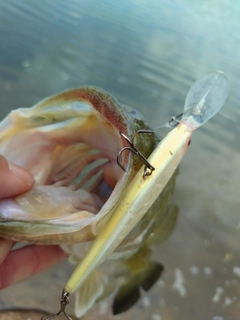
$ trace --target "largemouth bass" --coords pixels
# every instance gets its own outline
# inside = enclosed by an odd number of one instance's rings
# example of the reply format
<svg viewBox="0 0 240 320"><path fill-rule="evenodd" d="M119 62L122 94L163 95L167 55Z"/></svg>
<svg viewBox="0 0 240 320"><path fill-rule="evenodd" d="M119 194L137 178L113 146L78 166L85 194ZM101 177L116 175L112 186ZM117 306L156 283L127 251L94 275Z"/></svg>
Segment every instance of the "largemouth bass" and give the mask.
<svg viewBox="0 0 240 320"><path fill-rule="evenodd" d="M142 165L142 161L131 152L122 152L121 161L125 171L118 166L116 161L119 151L129 145L120 132L128 137L143 156L148 158L159 140L154 133L138 133L139 130L149 130L150 128L142 116L136 111L121 104L114 98L99 88L91 87L81 87L46 99L31 108L24 108L13 111L0 123L0 153L10 161L23 167L33 174L36 182L34 188L28 192L13 199L9 198L0 201L0 236L17 241L40 244L61 244L75 262L80 260L90 243L109 219L123 195L125 190ZM80 316L96 301L123 286L122 278L126 284L130 283L131 290L137 287L136 275L142 275L142 280L154 274L160 276L162 266L157 263L152 265L149 235L152 243L155 236L153 231L158 229L162 222L163 228L159 243L168 236L176 220L177 211L169 209L175 178L174 176L168 186L145 217L121 244L112 256L110 268L103 267L95 278L95 284L83 299L78 299L80 290L77 295L76 313ZM114 303L114 313L118 313L127 307L117 295L118 303Z"/></svg>
<svg viewBox="0 0 240 320"><path fill-rule="evenodd" d="M200 83L205 89L199 92L199 82L188 95L183 118L179 126L163 140L149 158L149 163L153 162L156 169L152 174L146 175L146 169L141 168L141 159L130 152L122 152L122 162L126 171L122 173L116 162L119 151L128 146L125 136L145 158L156 148L157 138L153 133L145 133L149 129L141 117L129 109L117 103L115 99L97 88L82 88L70 91L48 99L32 108L13 112L0 126L0 151L7 159L24 167L33 173L36 179L36 186L29 192L14 199L7 199L0 202L1 221L0 226L0 234L10 239L40 243L68 244L67 249L75 259L82 259L76 253L73 243L93 241L76 270L67 283L63 292L62 300L65 306L70 292L78 291L76 313L78 317L84 314L96 301L117 290L117 298L114 305L114 313L130 293L133 286L138 292L138 287L149 287L146 283L146 279L151 279L150 274L160 275L162 267L150 261L149 246L159 241L158 232L166 217L171 216L169 212L169 201L174 184L174 173L189 144L192 131L199 127L215 114L225 101L226 91L216 100L216 87L226 86L226 77L218 72L207 75ZM99 265L109 257L118 261L121 270L128 270L127 280L133 280L134 285L129 287L126 283L121 283L109 290L109 278L99 272ZM29 154L25 152L14 153L14 148L21 143L27 144L30 136L33 143ZM138 267L138 280L133 276ZM113 274L115 279L117 267L115 265ZM14 156L19 161L26 159L21 163L14 161ZM173 223L169 224L167 229L171 230ZM151 207L157 203L158 210ZM67 129L67 134L63 134L63 128ZM82 119L79 120L79 108ZM41 151L42 157L36 157ZM118 297L123 293L124 299ZM33 149L38 144L39 149ZM8 154L12 150L12 157Z"/></svg>

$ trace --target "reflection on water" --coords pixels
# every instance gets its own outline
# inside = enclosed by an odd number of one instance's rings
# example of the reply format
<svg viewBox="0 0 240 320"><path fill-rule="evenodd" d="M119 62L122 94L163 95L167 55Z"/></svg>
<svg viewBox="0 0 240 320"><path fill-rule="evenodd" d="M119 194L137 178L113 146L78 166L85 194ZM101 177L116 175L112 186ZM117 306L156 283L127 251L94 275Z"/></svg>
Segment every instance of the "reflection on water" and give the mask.
<svg viewBox="0 0 240 320"><path fill-rule="evenodd" d="M138 317L155 320L204 319L224 320L239 319L240 309L240 260L239 255L240 231L239 198L238 194L240 177L238 166L240 162L239 127L240 110L238 106L240 78L239 73L239 50L240 26L239 21L240 7L237 1L201 1L179 0L103 1L99 2L92 0L52 1L11 0L0 2L0 74L1 118L12 109L30 106L42 98L68 88L89 84L101 87L117 97L120 101L141 111L153 127L166 122L170 116L178 114L182 109L186 94L192 82L210 70L221 69L229 77L231 89L228 100L220 114L195 134L187 155L182 163L175 193L175 200L180 207L179 221L170 239L156 250L156 255L165 264L165 273L153 290L140 301L135 308L123 315L119 319ZM67 263L63 263L54 269L0 292L0 302L2 306L15 306L56 309L62 287L71 271ZM42 289L49 289L49 284L53 285L50 298Z"/></svg>

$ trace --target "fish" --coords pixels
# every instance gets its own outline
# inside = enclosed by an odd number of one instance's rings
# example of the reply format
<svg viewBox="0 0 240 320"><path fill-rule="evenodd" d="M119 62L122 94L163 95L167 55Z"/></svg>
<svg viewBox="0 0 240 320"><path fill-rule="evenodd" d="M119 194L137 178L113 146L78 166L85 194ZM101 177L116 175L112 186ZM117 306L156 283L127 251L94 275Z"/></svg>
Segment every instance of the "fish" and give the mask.
<svg viewBox="0 0 240 320"><path fill-rule="evenodd" d="M182 118L179 125L158 143L158 139L141 117L129 109L124 108L124 116L112 112L113 101L118 105L117 109L121 111L123 106L118 104L114 98L95 88L94 94L90 94L86 88L68 92L49 98L32 108L34 112L30 117L21 110L16 118L13 126L14 116L6 119L0 125L0 148L11 150L16 140L19 147L19 140L25 128L25 139L30 134L33 145L36 140L46 136L50 144L45 141L40 144L40 150L31 155L28 160L32 166L26 168L34 174L36 180L35 197L29 192L14 199L6 199L0 202L0 234L11 239L39 243L52 243L61 244L72 256L72 260L81 261L65 285L61 300L61 313L65 309L69 294L76 292L77 300L75 311L79 318L98 301L114 292L115 296L112 308L115 314L128 309L140 296L140 287L147 290L154 284L163 271L163 266L157 262L152 261L150 247L160 240L164 233L161 229L165 219L171 222L166 229L171 231L174 219L166 219L175 211L168 210L174 184L177 168L190 143L193 131L205 123L222 107L227 95L227 78L220 72L211 72L195 83L188 93ZM70 122L68 117L78 109L78 103L87 102L95 106L94 115L86 125L86 116L75 132L76 124L67 129L74 135L64 135L62 125ZM72 212L74 207L80 209L79 193L71 204L60 203L66 192L67 188L76 192L81 192L81 212ZM66 150L73 156L69 164L62 147L70 141L81 142L76 155L72 147ZM55 187L61 194L58 199L51 193L49 187ZM84 242L86 252L80 257L75 253L83 246L80 242ZM101 110L100 123L94 118L96 110ZM88 149L87 158L79 163L79 157ZM57 157L54 157L52 146L61 141L57 146ZM82 179L81 178L86 163L90 166ZM51 115L40 114L46 106ZM101 174L92 182L92 176L100 170ZM54 131L51 125L56 125L56 119L62 119ZM43 169L39 159L39 153L45 165ZM72 182L80 172L76 186ZM61 112L66 106L68 111L63 116ZM36 123L41 123L41 130L36 129ZM122 157L120 166L117 160L120 153ZM104 260L107 264L107 270L102 269ZM90 130L98 128L96 135ZM115 281L115 286L111 284L110 278ZM129 114L134 115L131 123ZM96 167L90 167L95 160ZM47 189L45 195L41 187ZM41 208L45 215L40 216ZM85 190L81 189L86 182ZM105 121L104 130L101 125ZM99 142L105 137L103 144ZM69 210L66 216L66 206ZM110 267L114 266L111 274ZM106 134L106 120L108 129ZM90 141L91 145L85 145ZM73 165L77 162L77 168ZM108 192L109 198L105 198Z"/></svg>
<svg viewBox="0 0 240 320"><path fill-rule="evenodd" d="M90 244L110 218L122 198L127 187L142 166L142 160L129 150L121 153L121 163L124 170L120 168L116 161L120 151L129 146L126 136L142 156L147 158L160 140L139 112L118 102L114 97L98 87L87 86L69 90L45 99L30 108L22 108L12 111L0 124L0 153L8 160L30 171L35 178L35 185L31 190L17 197L0 200L0 236L16 241L38 244L59 244L70 256L71 262L79 262ZM152 279L151 274L160 274L163 269L161 264L151 261L150 238L154 239L155 231L164 221L176 214L176 210L169 210L175 182L175 174L165 190L143 219L115 251L105 267L98 269L90 284L76 293L76 313L79 318L96 303L115 292L116 298L113 303L113 313L119 313L128 309L122 298L121 292L130 297L133 286L137 292L140 285L136 279L136 273L142 280ZM145 267L138 268L144 262ZM119 287L118 294L115 287Z"/></svg>

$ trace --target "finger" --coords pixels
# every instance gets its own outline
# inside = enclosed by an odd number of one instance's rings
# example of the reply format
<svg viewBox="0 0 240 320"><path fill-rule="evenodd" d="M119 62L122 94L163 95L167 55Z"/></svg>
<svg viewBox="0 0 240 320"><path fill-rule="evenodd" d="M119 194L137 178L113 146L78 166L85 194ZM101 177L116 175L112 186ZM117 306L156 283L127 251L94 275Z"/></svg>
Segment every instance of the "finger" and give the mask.
<svg viewBox="0 0 240 320"><path fill-rule="evenodd" d="M24 169L12 163L8 163L8 162L4 157L0 155L0 198L3 198L17 195L27 191L33 187L34 183L34 178L31 173L30 173Z"/></svg>
<svg viewBox="0 0 240 320"><path fill-rule="evenodd" d="M5 288L16 282L26 278L39 272L59 262L68 256L67 254L61 250L60 246L52 245L47 246L39 245L31 245L10 252L7 257L4 261L0 266L0 289Z"/></svg>

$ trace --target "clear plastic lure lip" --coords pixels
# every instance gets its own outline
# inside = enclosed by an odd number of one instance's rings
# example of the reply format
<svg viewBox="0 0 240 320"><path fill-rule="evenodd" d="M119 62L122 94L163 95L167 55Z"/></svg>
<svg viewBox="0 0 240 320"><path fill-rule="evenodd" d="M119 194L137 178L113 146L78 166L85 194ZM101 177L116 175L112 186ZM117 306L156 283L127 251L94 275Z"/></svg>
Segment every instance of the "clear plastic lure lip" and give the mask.
<svg viewBox="0 0 240 320"><path fill-rule="evenodd" d="M229 85L228 80L225 74L221 71L213 71L206 74L192 85L188 93L186 98L183 112L177 116L173 116L167 123L156 128L155 130L157 130L164 127L173 129L180 123L185 124L192 132L201 126L213 117L221 108L225 102L228 94L229 89Z"/></svg>
<svg viewBox="0 0 240 320"><path fill-rule="evenodd" d="M226 100L228 94L229 88L228 80L224 73L220 71L214 71L208 73L201 78L193 84L188 93L186 99L182 118L180 122L185 124L191 131L195 130L201 126L205 123L217 113L221 108Z"/></svg>

